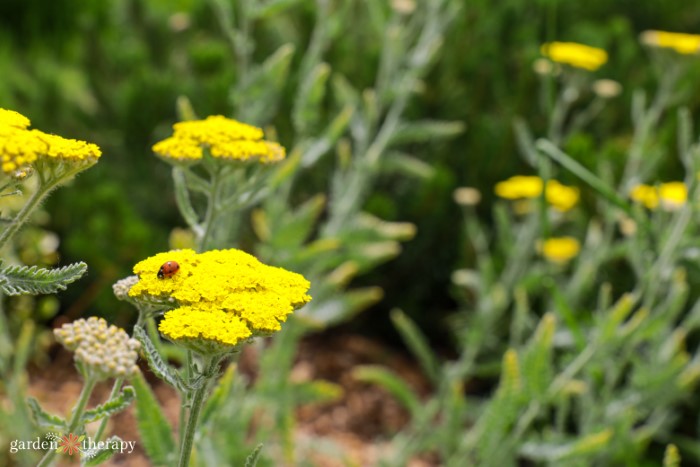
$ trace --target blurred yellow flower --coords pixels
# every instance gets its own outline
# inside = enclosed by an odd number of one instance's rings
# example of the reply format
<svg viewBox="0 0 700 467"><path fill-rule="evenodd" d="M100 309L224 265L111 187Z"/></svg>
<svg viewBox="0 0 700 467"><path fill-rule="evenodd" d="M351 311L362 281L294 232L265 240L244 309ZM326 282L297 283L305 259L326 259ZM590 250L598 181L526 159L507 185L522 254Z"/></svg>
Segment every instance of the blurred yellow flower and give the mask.
<svg viewBox="0 0 700 467"><path fill-rule="evenodd" d="M642 204L647 208L653 210L660 206L664 211L674 211L679 209L687 202L688 196L687 186L682 181L661 183L658 187L642 184L635 186L630 193L630 197L632 200Z"/></svg>
<svg viewBox="0 0 700 467"><path fill-rule="evenodd" d="M565 236L563 237L555 237L545 240L540 246L541 254L548 260L555 263L565 263L577 256L580 250L580 244L578 240L572 237Z"/></svg>
<svg viewBox="0 0 700 467"><path fill-rule="evenodd" d="M555 62L564 64L590 71L594 71L607 62L608 56L605 50L573 42L550 42L542 45L540 49L542 54Z"/></svg>
<svg viewBox="0 0 700 467"><path fill-rule="evenodd" d="M208 348L222 351L229 350L250 337L269 334L281 329L280 323L285 321L288 315L312 299L307 293L310 284L302 275L264 264L251 255L236 249L210 251L198 254L191 250L177 250L157 254L135 265L133 270L140 278L129 292L130 297L161 300L165 303L170 299L174 310L166 312L159 326L160 331L168 338L201 352ZM160 278L158 273L162 265L169 261L177 263L179 267L170 277Z"/></svg>
<svg viewBox="0 0 700 467"><path fill-rule="evenodd" d="M38 161L66 162L72 164L94 163L101 155L101 151L97 145L78 140L69 139L35 130L26 129L30 124L29 119L18 113L10 110L0 109L0 160L2 164L2 171L7 174L12 174Z"/></svg>
<svg viewBox="0 0 700 467"><path fill-rule="evenodd" d="M172 136L155 144L152 150L158 155L168 160L173 160L183 162L193 162L203 158L203 148L207 148L213 157L225 160L243 161L256 160L262 163L270 163L282 160L285 156L285 151L283 147L276 143L263 140L263 130L237 121L220 116L210 116L203 120L196 120L180 122L173 125L174 132Z"/></svg>
<svg viewBox="0 0 700 467"><path fill-rule="evenodd" d="M671 49L681 54L697 54L700 50L700 35L695 34L677 33L653 30L643 31L640 37L641 42L646 45L654 47Z"/></svg>
<svg viewBox="0 0 700 467"><path fill-rule="evenodd" d="M512 200L536 198L541 196L544 184L541 178L536 176L513 176L507 180L497 183L495 187L495 192L499 197ZM579 197L579 192L577 188L564 185L556 180L547 180L546 199L549 204L560 211L564 212L569 210L577 204Z"/></svg>

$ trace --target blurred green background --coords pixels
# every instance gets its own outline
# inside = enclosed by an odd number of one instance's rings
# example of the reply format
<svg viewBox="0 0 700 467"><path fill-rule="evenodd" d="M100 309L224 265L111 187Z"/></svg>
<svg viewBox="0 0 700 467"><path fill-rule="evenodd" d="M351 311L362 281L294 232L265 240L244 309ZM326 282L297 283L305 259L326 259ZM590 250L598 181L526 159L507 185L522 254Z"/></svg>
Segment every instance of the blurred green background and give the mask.
<svg viewBox="0 0 700 467"><path fill-rule="evenodd" d="M130 273L131 266L140 259L167 248L171 229L183 225L175 206L169 168L150 153L151 144L170 133L170 125L177 120L176 97L187 96L199 116L222 113L233 117L231 87L237 75L232 54L210 2L198 1L10 0L0 3L0 106L27 114L35 128L97 143L105 155L98 165L74 180L74 189L58 190L43 209L50 215L43 226L61 237L58 265L83 260L90 266L87 278L60 295L62 312L69 319L96 313L124 326L135 317L132 308L113 299L110 284ZM635 88L651 88L656 78L636 37L645 29L693 32L700 22L700 4L654 1L608 1L568 2L552 0L500 1L466 0L452 24L422 92L409 104L408 117L463 121L468 130L447 142L427 142L406 149L433 167L435 175L424 180L387 174L381 177L366 209L386 220L414 222L419 230L397 259L356 280L356 284L376 284L384 288L386 299L348 325L353 329L394 341L387 311L400 306L436 340L442 336L445 316L456 307L448 292L451 272L469 259L460 239L460 210L452 201L452 191L459 186L476 186L483 194L481 215L488 219L493 184L527 168L518 154L512 128L515 117L522 116L539 135L545 131L547 101L537 100L539 82L532 68L542 42L549 40L576 41L607 49L611 59L596 75L621 82L625 105L609 106L587 134L572 138L566 150L592 166L600 156L620 166L629 124L628 103ZM364 1L328 0L331 11L352 12L353 17L323 57L359 89L372 85L383 34ZM302 50L308 45L316 4L309 0L272 1L269 13L255 22L255 60L261 62L286 42ZM271 119L282 145L291 140L290 111L294 96L288 95ZM322 163L306 176L297 196L300 201L323 189L329 182ZM680 172L676 158L669 157L662 170L669 178ZM700 97L689 93L684 105L696 112ZM694 65L687 83L698 82L700 66ZM667 138L675 138L675 128L668 127ZM593 151L604 138L607 145ZM571 177L563 182L577 184Z"/></svg>

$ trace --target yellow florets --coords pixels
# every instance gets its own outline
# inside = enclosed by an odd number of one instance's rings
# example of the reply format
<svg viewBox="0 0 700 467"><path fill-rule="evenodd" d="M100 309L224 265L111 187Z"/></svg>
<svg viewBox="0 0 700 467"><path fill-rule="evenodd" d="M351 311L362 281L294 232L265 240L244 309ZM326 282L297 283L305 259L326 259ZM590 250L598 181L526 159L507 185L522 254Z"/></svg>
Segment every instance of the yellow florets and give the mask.
<svg viewBox="0 0 700 467"><path fill-rule="evenodd" d="M688 196L688 190L686 185L682 182L677 181L673 182L662 183L658 187L642 184L635 186L630 193L630 197L632 200L642 204L647 208L653 210L660 206L666 211L675 211L681 208L687 202Z"/></svg>
<svg viewBox="0 0 700 467"><path fill-rule="evenodd" d="M262 163L271 163L284 159L285 152L283 147L275 143L263 140L263 131L259 128L220 116L211 116L203 120L185 121L173 125L174 132L172 136L155 144L152 149L156 154L167 159L172 159L185 162L200 160L203 156L203 149L207 148L212 156L220 159L240 161L258 160Z"/></svg>
<svg viewBox="0 0 700 467"><path fill-rule="evenodd" d="M69 139L35 130L26 129L30 123L27 118L16 112L0 108L0 161L2 165L2 171L6 174L14 175L17 171L25 168L38 161L48 161L87 164L95 162L101 155L99 147L93 144L78 140Z"/></svg>
<svg viewBox="0 0 700 467"><path fill-rule="evenodd" d="M0 126L9 126L21 129L25 129L29 127L30 123L29 119L23 115L17 112L12 110L4 109L0 108Z"/></svg>
<svg viewBox="0 0 700 467"><path fill-rule="evenodd" d="M594 71L607 62L608 56L606 52L602 49L571 42L552 42L541 45L541 53L553 61L590 71Z"/></svg>
<svg viewBox="0 0 700 467"><path fill-rule="evenodd" d="M312 299L307 293L310 284L303 276L280 268L265 265L251 255L239 250L212 250L198 255L192 250L179 250L158 254L135 265L134 270L140 280L129 291L130 297L162 300L173 299L179 308L166 313L159 327L164 336L176 341L199 340L211 341L227 346L234 347L251 336L268 334L281 329L280 323L285 321L288 315ZM158 272L161 266L168 261L176 262L180 268L168 278L158 278Z"/></svg>
<svg viewBox="0 0 700 467"><path fill-rule="evenodd" d="M577 256L580 250L580 244L578 240L572 237L554 237L546 240L541 244L540 249L542 255L549 261L562 264L567 262Z"/></svg>
<svg viewBox="0 0 700 467"><path fill-rule="evenodd" d="M544 185L542 178L535 176L514 176L507 180L497 183L495 187L495 192L499 197L513 200L538 198L542 193ZM579 198L579 192L577 188L564 185L556 180L548 180L546 187L546 201L555 208L560 211L567 211L574 207L577 203Z"/></svg>
<svg viewBox="0 0 700 467"><path fill-rule="evenodd" d="M671 49L680 54L690 55L700 53L700 35L681 33L677 33L662 31L649 30L642 33L640 39L643 44L654 47Z"/></svg>

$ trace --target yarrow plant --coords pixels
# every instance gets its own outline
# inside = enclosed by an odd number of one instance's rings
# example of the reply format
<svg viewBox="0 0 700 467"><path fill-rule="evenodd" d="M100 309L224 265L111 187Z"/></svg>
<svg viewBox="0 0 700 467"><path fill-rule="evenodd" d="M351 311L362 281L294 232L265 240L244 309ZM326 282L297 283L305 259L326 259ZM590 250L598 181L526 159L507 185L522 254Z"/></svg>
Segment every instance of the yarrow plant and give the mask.
<svg viewBox="0 0 700 467"><path fill-rule="evenodd" d="M264 264L251 255L236 249L197 252L193 250L177 250L159 253L136 264L133 269L138 278L120 282L114 289L118 297L132 301L141 309L140 324L135 329L135 334L143 343L148 361L155 373L182 393L183 416L189 407L185 430L182 434L179 461L180 466L188 466L200 411L213 382L217 379L221 361L239 351L242 346L256 336L267 336L279 330L289 314L312 299L308 294L310 283L301 275ZM158 330L166 339L188 351L188 356L182 376L158 354L159 339L143 327L160 314L164 314L158 325ZM169 269L167 275L162 272L166 264ZM195 365L189 352L199 361Z"/></svg>
<svg viewBox="0 0 700 467"><path fill-rule="evenodd" d="M220 116L211 116L201 120L192 118L173 125L173 135L153 145L154 153L172 166L178 207L195 235L196 249L182 249L159 253L136 264L133 269L135 276L119 281L114 287L115 296L133 303L140 311L138 323L134 331L154 372L181 393L179 466L189 465L201 409L213 384L218 378L221 363L255 338L268 336L282 329L281 325L293 311L312 299L308 294L310 283L302 275L264 264L253 256L237 249L213 249L217 246L233 243L231 220L236 220L242 209L257 202L265 196L267 167L284 159L286 150L277 143L265 140L262 129ZM181 371L170 365L161 351L169 345L160 338L185 351L185 361ZM167 452L153 462L174 463L173 452ZM197 196L203 197L205 209L198 213L192 200Z"/></svg>
<svg viewBox="0 0 700 467"><path fill-rule="evenodd" d="M30 405L36 418L43 427L66 433L72 438L77 436L84 437L86 423L103 420L92 439L94 443L99 442L109 417L128 407L135 395L133 388L128 386L120 390L123 380L139 372L139 368L136 364L140 343L131 337L122 329L108 323L102 318L92 317L87 319L79 319L54 331L57 341L74 354L76 367L84 380L84 385L68 422L57 416L48 414L41 409L37 401L30 399ZM86 411L87 404L94 388L97 383L112 378L116 379L109 399L104 404ZM98 458L104 460L112 453L106 448L83 454L91 458ZM38 465L49 466L59 450L48 450ZM121 442L120 437L112 436L108 442Z"/></svg>
<svg viewBox="0 0 700 467"><path fill-rule="evenodd" d="M172 166L178 207L188 225L195 235L198 250L203 251L233 243L241 211L261 201L267 193L265 181L269 173L268 166L284 160L286 153L284 148L276 143L263 139L264 133L260 128L218 115L199 120L193 118L173 125L173 135L153 145L154 153ZM205 208L203 213L198 213L193 202L195 196L205 197Z"/></svg>
<svg viewBox="0 0 700 467"><path fill-rule="evenodd" d="M99 441L111 416L128 407L135 395L131 386L121 389L122 381L138 372L137 362L139 342L129 337L124 330L107 324L105 320L94 317L86 320L81 319L55 330L55 337L65 348L75 354L75 364L84 381L83 389L68 419L45 412L38 401L32 398L27 399L30 412L39 428L66 434L65 439L78 440L85 436L87 423L102 420L92 440ZM18 231L52 190L68 181L97 162L102 155L98 145L84 141L66 138L30 128L31 122L27 117L13 110L0 109L0 196L5 197L27 194L16 213L6 207L3 214L8 218L0 231L0 248L7 246ZM0 292L5 295L48 294L61 290L84 274L87 268L82 262L55 269L48 269L13 264L7 265L0 261ZM86 410L89 398L96 384L110 378L116 379L109 400L99 406ZM24 392L20 382L3 373L3 378L14 397L12 402L18 407L25 402L20 400ZM0 319L3 343L11 343L4 312L0 312ZM106 448L90 452L90 458L106 460L113 452ZM39 463L40 467L50 465L57 451L49 449ZM19 358L12 366L21 368L23 359ZM26 352L21 344L15 351L20 355ZM16 417L23 412L17 408Z"/></svg>

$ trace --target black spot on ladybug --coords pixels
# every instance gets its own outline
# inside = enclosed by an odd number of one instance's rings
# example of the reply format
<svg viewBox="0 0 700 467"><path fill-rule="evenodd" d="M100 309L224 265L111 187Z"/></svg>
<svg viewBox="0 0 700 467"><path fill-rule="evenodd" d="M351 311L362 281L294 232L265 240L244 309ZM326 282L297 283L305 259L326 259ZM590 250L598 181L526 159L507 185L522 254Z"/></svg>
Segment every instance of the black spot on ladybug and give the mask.
<svg viewBox="0 0 700 467"><path fill-rule="evenodd" d="M178 263L174 261L168 261L162 265L157 273L157 277L160 279L168 278L172 277L175 273L177 273L180 267Z"/></svg>

